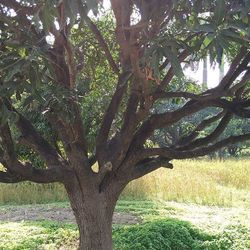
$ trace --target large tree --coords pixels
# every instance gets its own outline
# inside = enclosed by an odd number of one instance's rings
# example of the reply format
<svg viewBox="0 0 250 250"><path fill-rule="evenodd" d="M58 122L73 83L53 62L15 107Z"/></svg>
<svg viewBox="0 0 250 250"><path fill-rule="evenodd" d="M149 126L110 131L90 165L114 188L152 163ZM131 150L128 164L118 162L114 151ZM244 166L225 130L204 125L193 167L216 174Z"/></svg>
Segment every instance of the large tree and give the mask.
<svg viewBox="0 0 250 250"><path fill-rule="evenodd" d="M65 187L80 230L80 249L112 250L112 217L116 202L124 187L131 181L162 167L173 168L170 160L191 158L206 155L226 145L250 139L250 134L237 134L218 140L230 121L233 115L244 118L250 117L249 84L250 73L249 66L250 55L249 44L249 1L197 0L111 0L111 12L105 21L105 13L101 12L101 0L0 0L0 107L1 111L0 138L0 161L4 168L0 173L0 181L7 183L30 181L41 183L61 182ZM220 62L223 54L228 51L234 55L229 69L218 86L202 92L196 88L189 87L182 70L184 66L209 55L212 62L216 61ZM210 108L214 109L213 115L205 119L193 129L187 129L185 137L176 139L171 143L162 147L151 141L152 137L162 129L173 127L185 118ZM41 158L39 166L20 155L20 145ZM159 113L157 107L160 102L177 102L182 105L172 105ZM45 133L37 124L36 119L30 115L29 111L33 113L50 132ZM205 136L202 131L209 126L214 127ZM96 109L97 104L99 110L98 119L93 115ZM93 164L98 164L98 171L93 170ZM92 118L95 122L95 126L91 127Z"/></svg>

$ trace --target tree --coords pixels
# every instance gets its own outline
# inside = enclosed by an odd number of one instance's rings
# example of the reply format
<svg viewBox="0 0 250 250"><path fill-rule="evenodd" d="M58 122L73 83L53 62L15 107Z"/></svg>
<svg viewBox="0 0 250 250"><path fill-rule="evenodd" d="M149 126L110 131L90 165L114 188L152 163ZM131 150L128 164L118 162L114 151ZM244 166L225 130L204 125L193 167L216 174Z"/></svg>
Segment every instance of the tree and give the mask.
<svg viewBox="0 0 250 250"><path fill-rule="evenodd" d="M1 124L0 129L0 161L4 168L0 175L0 182L11 183L30 181L41 183L61 182L65 187L80 230L80 249L112 250L112 217L116 202L121 192L129 182L161 167L172 168L171 160L191 158L205 155L227 145L250 139L250 134L231 135L221 140L217 141L234 114L242 118L250 118L249 85L250 72L249 67L250 54L249 45L249 1L230 1L216 0L212 1L184 0L180 1L158 0L110 0L114 23L107 31L101 28L100 0L80 0L0 0L0 89ZM175 85L176 79L183 79L182 65L198 60L208 54L212 62L216 60L220 62L224 51L236 50L229 69L217 87L198 93L192 88L185 89L185 80L182 86ZM161 128L172 127L183 119L210 108L220 111L215 115L205 119L186 135L174 144L161 147L147 142ZM100 114L93 138L89 141L90 130L86 128L86 117L91 117L92 109L86 109L86 102L91 101L94 111L100 95L94 95L90 86L94 81L96 90L110 85L113 95L101 96L109 105L104 106L105 112ZM17 149L21 144L39 156L43 163L36 167L32 162L21 158ZM160 113L155 112L154 107L163 99L182 100L184 104L180 107L167 109ZM32 109L45 125L50 127L52 132L45 135L27 114ZM202 136L202 131L214 123L218 125L208 134ZM94 59L89 56L96 48L99 52ZM92 167L97 162L99 167L98 173L93 171ZM115 34L112 40L105 33ZM89 37L94 41L94 45L90 43Z"/></svg>

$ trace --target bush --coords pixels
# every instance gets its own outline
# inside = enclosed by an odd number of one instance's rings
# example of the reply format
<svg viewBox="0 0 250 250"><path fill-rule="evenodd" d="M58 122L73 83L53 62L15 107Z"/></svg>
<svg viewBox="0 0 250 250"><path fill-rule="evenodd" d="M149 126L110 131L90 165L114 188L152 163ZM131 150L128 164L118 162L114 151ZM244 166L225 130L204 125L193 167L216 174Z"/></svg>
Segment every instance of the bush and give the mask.
<svg viewBox="0 0 250 250"><path fill-rule="evenodd" d="M113 237L116 250L192 250L218 250L241 249L246 249L248 242L241 241L246 237L246 230L241 229L245 234L240 236L237 243L234 238L235 232L239 232L238 228L234 228L234 230L226 230L222 235L210 235L201 231L188 222L182 221L175 219L165 219L163 220L157 220L138 225L122 227L118 225L114 230Z"/></svg>

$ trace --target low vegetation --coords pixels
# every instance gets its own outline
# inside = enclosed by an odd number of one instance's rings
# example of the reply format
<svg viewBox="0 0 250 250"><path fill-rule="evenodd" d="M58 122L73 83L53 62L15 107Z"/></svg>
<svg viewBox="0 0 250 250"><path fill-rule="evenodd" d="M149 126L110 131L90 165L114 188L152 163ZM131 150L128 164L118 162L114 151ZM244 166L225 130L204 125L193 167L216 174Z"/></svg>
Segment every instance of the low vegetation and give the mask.
<svg viewBox="0 0 250 250"><path fill-rule="evenodd" d="M113 225L113 239L116 250L180 250L231 250L250 249L250 228L244 225L239 222L241 218L236 218L231 225L227 226L220 231L216 230L217 228L216 224L212 225L212 230L205 227L200 227L180 218L183 211L179 208L167 205L169 203L161 202L157 202L148 200L144 201L126 201L124 200L119 202L116 209L118 213L130 212L139 216L143 219L143 223L134 225ZM54 250L58 249L65 250L73 250L77 249L78 230L76 224L65 223L61 223L45 220L44 221L20 222L2 222L0 225L0 249L5 250L23 250L29 249ZM2 209L8 209L8 207L2 207ZM235 224L236 220L239 223Z"/></svg>

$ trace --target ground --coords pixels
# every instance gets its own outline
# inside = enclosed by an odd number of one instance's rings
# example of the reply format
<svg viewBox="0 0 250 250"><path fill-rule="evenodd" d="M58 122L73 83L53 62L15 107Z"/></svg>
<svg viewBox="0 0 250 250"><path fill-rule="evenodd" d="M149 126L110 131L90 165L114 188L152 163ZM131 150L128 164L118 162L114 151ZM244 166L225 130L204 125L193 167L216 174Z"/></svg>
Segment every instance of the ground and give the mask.
<svg viewBox="0 0 250 250"><path fill-rule="evenodd" d="M209 248L206 242L206 247L196 249L229 249L233 250L244 249L250 249L250 210L247 208L204 206L190 203L185 203L145 200L140 201L122 200L118 202L113 221L114 227L114 238L118 246L117 250L130 249L125 247L126 243L120 243L127 237L132 237L129 233L126 236L126 230L134 229L143 223L149 225L155 221L172 220L174 217L178 222L183 223L190 222L191 225L209 235L223 235L223 244L216 241L218 248L213 246ZM77 232L73 215L68 203L53 203L55 204L39 205L0 206L0 238L3 239L0 245L0 249L5 250L34 249L39 249L43 250L48 249L53 250L57 249L66 250L76 249L77 243ZM228 248L224 248L224 244L237 244ZM155 246L149 249L162 250L165 249ZM243 229L242 233L234 234L238 232ZM240 240L239 244L235 241ZM175 249L182 250L180 247ZM216 238L211 240L214 242ZM120 247L124 245L124 248Z"/></svg>
<svg viewBox="0 0 250 250"><path fill-rule="evenodd" d="M75 223L75 218L72 211L71 207L58 207L55 205L36 205L32 206L14 206L7 209L0 209L0 221L5 222L3 221L12 222L33 221L50 220L58 222L69 223ZM133 224L141 223L141 219L137 216L127 213L122 213L116 212L113 219L115 224L127 224L125 225Z"/></svg>
<svg viewBox="0 0 250 250"><path fill-rule="evenodd" d="M150 207L142 206L142 203L147 201L122 201L118 203L116 212L114 213L113 224L123 224L127 225L140 223L150 217L156 216L165 217L171 217L190 222L200 228L203 229L220 232L230 225L235 225L240 224L246 226L250 225L250 210L246 208L205 206L189 203L167 202L159 201L155 203L155 207ZM0 207L0 222L13 222L32 221L51 220L56 222L69 223L75 223L75 219L71 209L67 203L60 203L56 204L13 206L4 206ZM128 205L133 204L134 209ZM149 205L152 201L148 201ZM142 208L138 208L139 204ZM126 212L126 210L130 210L130 212Z"/></svg>

